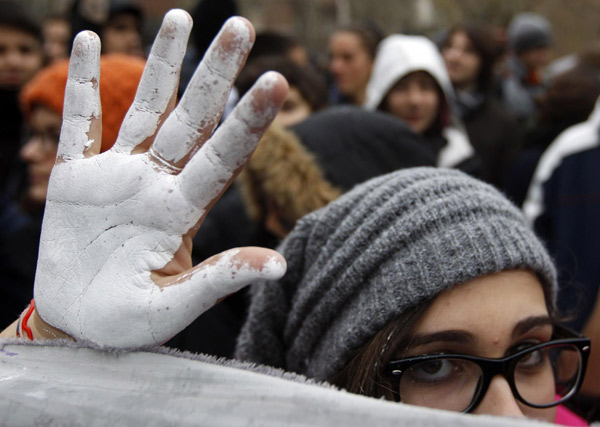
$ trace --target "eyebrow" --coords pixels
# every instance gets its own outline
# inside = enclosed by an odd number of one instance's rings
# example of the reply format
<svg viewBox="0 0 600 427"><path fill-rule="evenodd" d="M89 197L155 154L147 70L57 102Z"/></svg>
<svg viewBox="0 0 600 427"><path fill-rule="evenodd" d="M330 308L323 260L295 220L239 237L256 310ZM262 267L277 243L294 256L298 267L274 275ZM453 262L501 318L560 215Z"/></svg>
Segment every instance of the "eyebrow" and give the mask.
<svg viewBox="0 0 600 427"><path fill-rule="evenodd" d="M476 341L475 336L469 332L461 330L447 330L428 334L415 334L410 340L408 344L408 348L412 348L436 342L451 342L459 344L466 344L464 345L472 344Z"/></svg>
<svg viewBox="0 0 600 427"><path fill-rule="evenodd" d="M517 323L513 329L512 336L514 338L524 334L530 330L537 327L541 326L552 325L553 323L549 316L538 316L534 317L530 317L522 320Z"/></svg>

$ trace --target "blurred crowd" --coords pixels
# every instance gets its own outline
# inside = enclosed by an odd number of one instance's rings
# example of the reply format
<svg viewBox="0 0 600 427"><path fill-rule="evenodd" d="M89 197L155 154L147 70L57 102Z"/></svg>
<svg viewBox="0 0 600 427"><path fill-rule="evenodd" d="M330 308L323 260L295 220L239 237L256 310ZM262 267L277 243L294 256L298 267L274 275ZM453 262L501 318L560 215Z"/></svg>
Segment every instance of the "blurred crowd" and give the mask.
<svg viewBox="0 0 600 427"><path fill-rule="evenodd" d="M207 217L194 242L195 263L230 247L254 245L275 248L303 215L322 207L365 180L402 168L428 166L459 169L498 188L523 211L557 263L561 288L558 301L565 324L594 337L600 327L600 261L600 84L600 43L551 62L556 36L549 21L542 16L528 12L515 15L501 34L483 26L466 23L438 31L434 39L419 35L387 34L373 22L337 28L329 37L327 64L319 64L300 38L274 32L259 32L253 49L229 99L223 120L261 74L271 69L283 74L291 86L284 105L244 171ZM0 133L0 315L5 326L14 320L31 298L47 184L57 150L72 37L81 30L94 30L102 40L100 93L103 105L103 152L111 147L135 93L148 47L143 44L145 13L142 2L112 0L103 2L75 0L66 16L52 15L38 22L20 2L0 1L0 102L2 106ZM247 295L242 291L214 307L166 345L230 358L247 309ZM234 0L200 0L191 12L195 24L180 81L181 94L212 39L227 18L240 13Z"/></svg>

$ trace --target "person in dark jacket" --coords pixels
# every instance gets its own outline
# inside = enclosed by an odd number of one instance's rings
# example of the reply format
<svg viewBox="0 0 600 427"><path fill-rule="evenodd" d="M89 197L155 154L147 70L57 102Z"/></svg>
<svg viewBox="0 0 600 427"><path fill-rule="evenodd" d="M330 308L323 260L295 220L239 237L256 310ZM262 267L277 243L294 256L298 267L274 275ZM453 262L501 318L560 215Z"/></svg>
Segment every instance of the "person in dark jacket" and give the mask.
<svg viewBox="0 0 600 427"><path fill-rule="evenodd" d="M508 196L518 205L523 205L536 168L542 155L559 135L569 127L587 120L594 107L597 98L600 94L600 81L598 77L600 67L583 62L574 68L559 75L554 78L541 100L539 117L537 126L526 134L522 149L515 158L504 189ZM600 59L600 50L596 50L596 56Z"/></svg>
<svg viewBox="0 0 600 427"><path fill-rule="evenodd" d="M600 393L600 384L597 379L600 371L600 359L596 353L600 339L600 329L597 322L600 317L600 265L597 258L600 251L600 122L600 96L595 107L587 121L569 127L556 138L544 152L538 164L523 207L525 214L534 225L537 233L545 242L557 266L560 291L557 301L560 309L566 316L566 322L570 327L589 334L596 349L592 354L590 366L582 391L594 399L586 406L595 409L595 420L600 416L598 397Z"/></svg>
<svg viewBox="0 0 600 427"><path fill-rule="evenodd" d="M441 52L447 67L449 77L455 89L458 112L465 126L469 139L481 161L481 171L478 177L502 189L512 161L520 148L522 137L519 124L516 119L493 95L493 72L499 52L497 45L489 32L481 27L469 25L458 25L449 30L441 45Z"/></svg>
<svg viewBox="0 0 600 427"><path fill-rule="evenodd" d="M511 21L507 29L508 44L509 52L501 74L500 97L507 107L516 117L526 130L534 125L539 105L539 100L545 91L547 85L542 74L543 68L548 64L550 57L550 49L554 42L554 37L552 27L549 21L541 15L529 12L517 14Z"/></svg>

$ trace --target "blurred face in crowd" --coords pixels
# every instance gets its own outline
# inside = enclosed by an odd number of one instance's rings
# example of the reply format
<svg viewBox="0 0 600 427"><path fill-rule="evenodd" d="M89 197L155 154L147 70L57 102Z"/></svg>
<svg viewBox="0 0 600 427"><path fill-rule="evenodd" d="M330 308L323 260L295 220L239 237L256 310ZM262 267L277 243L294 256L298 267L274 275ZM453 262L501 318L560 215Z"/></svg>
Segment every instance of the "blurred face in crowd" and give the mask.
<svg viewBox="0 0 600 427"><path fill-rule="evenodd" d="M540 344L551 340L553 329L541 284L534 274L525 271L513 270L480 277L440 293L416 324L414 332L415 337L403 357L442 353L465 354L489 358L501 358L533 345ZM468 403L476 388L478 375L474 375L473 381L465 381L464 387L457 387L453 393L448 393L452 377L466 376L466 372L460 370L458 362L450 360L416 370L415 374L405 373L429 381L426 394L414 383L406 383L412 392L403 401L421 406L428 406L454 410L451 405ZM498 374L492 380L481 402L472 412L476 414L539 418L553 423L555 416L555 408L541 409L529 407L516 400L506 379ZM554 398L554 377L551 369L538 369L536 364L542 352L532 354L521 362L514 377L523 396L534 385L533 395L541 401L553 402ZM453 370L451 363L458 365ZM438 388L441 394L436 394Z"/></svg>
<svg viewBox="0 0 600 427"><path fill-rule="evenodd" d="M47 59L51 62L61 59L69 58L69 43L71 30L68 22L63 19L50 19L44 22L42 30L44 42L43 48Z"/></svg>
<svg viewBox="0 0 600 427"><path fill-rule="evenodd" d="M120 53L143 57L144 55L141 33L140 24L136 16L128 13L125 13L114 16L104 28L102 32L102 48L104 53Z"/></svg>
<svg viewBox="0 0 600 427"><path fill-rule="evenodd" d="M412 130L417 133L423 133L429 129L435 121L438 115L441 104L440 93L438 86L433 78L430 74L424 71L417 71L408 74L398 81L388 93L383 102L384 110L393 115L405 121Z"/></svg>
<svg viewBox="0 0 600 427"><path fill-rule="evenodd" d="M450 37L446 44L442 49L442 55L445 61L450 79L454 86L461 89L469 89L475 86L481 66L481 59L466 33L462 31L456 31Z"/></svg>
<svg viewBox="0 0 600 427"><path fill-rule="evenodd" d="M30 80L41 67L43 62L42 46L38 39L28 33L10 27L0 26L0 88L9 89L18 89L25 83Z"/></svg>
<svg viewBox="0 0 600 427"><path fill-rule="evenodd" d="M298 45L292 48L291 48L287 55L290 60L297 64L301 66L305 66L309 64L309 55L307 50L303 45Z"/></svg>
<svg viewBox="0 0 600 427"><path fill-rule="evenodd" d="M290 127L302 121L312 114L312 109L310 105L302 95L300 91L295 86L290 86L288 93L282 107L274 120L274 122L283 127Z"/></svg>
<svg viewBox="0 0 600 427"><path fill-rule="evenodd" d="M518 55L519 60L524 64L527 69L534 70L538 70L542 68L547 65L550 59L550 47L539 47L532 49L528 50L519 54Z"/></svg>
<svg viewBox="0 0 600 427"><path fill-rule="evenodd" d="M332 75L336 85L342 94L352 98L355 104L362 104L364 100L365 91L371 72L373 60L369 54L359 36L351 32L345 31L338 31L331 36L329 46L329 70Z"/></svg>
<svg viewBox="0 0 600 427"><path fill-rule="evenodd" d="M29 185L27 192L27 196L30 201L37 204L44 204L46 199L50 174L56 158L61 125L62 123L61 116L56 112L44 106L39 105L34 108L29 120L28 124L30 131L30 136L20 152L21 159L26 163Z"/></svg>

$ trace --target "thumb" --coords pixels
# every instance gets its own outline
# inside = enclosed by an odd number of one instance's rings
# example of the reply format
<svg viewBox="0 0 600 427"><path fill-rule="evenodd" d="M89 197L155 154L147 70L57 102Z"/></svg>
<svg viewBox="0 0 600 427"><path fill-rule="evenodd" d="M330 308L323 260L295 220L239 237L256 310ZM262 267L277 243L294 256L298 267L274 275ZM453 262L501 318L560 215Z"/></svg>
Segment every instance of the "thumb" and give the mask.
<svg viewBox="0 0 600 427"><path fill-rule="evenodd" d="M151 330L157 343L164 342L182 330L221 299L237 291L247 285L262 280L279 280L286 272L286 262L282 255L273 250L257 247L245 247L225 251L206 260L194 268L181 275L171 284L162 288L158 288L153 292L148 312Z"/></svg>

